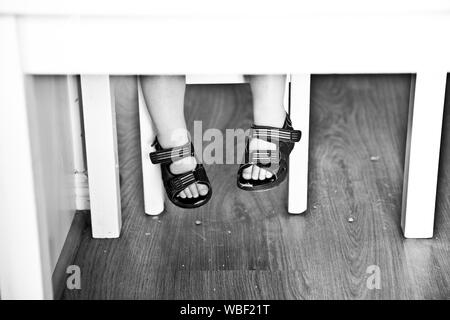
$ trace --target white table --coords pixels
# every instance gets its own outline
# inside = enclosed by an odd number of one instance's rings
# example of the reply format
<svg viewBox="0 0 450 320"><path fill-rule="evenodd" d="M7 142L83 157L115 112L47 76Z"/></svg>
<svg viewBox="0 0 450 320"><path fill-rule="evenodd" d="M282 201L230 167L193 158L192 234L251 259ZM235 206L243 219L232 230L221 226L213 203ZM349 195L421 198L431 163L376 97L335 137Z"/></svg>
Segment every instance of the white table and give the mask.
<svg viewBox="0 0 450 320"><path fill-rule="evenodd" d="M92 0L3 0L0 4L0 140L1 211L4 243L14 240L14 228L25 228L31 244L14 248L24 253L20 256L9 250L2 253L12 276L7 281L13 288L23 277L22 272L33 270L27 279L38 297L51 297L49 270L45 268L46 249L40 237L38 218L40 210L36 203L38 192L33 172L24 85L24 74L81 74L93 230L95 238L119 237L121 220L114 104L108 74L226 74L281 73L292 74L292 93L291 110L294 123L308 136L309 92L309 75L313 73L416 73L412 86L405 167L402 212L402 228L407 238L432 238L446 73L450 70L450 2L441 0L415 1L380 1L321 0L308 4L297 1L220 1L192 0L152 1L124 0L120 1ZM300 196L290 198L289 211L297 214L306 209L308 140L304 139L291 156L289 192ZM147 189L146 213L157 214L161 209L162 190ZM149 139L152 133L147 124L143 138ZM7 135L6 129L14 128L14 135ZM150 123L141 116L141 125ZM21 181L20 188L14 182Z"/></svg>

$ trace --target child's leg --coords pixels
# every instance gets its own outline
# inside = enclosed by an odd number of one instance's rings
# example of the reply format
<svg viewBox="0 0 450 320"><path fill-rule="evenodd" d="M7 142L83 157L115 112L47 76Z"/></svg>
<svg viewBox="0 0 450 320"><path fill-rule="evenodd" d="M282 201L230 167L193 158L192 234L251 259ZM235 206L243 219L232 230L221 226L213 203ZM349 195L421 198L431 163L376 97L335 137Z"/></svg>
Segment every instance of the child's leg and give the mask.
<svg viewBox="0 0 450 320"><path fill-rule="evenodd" d="M185 76L141 76L141 83L144 97L152 119L156 127L158 140L160 144L163 148L170 148L186 144L189 140L184 115ZM188 157L174 162L170 167L170 171L174 174L180 174L194 169L197 163L195 157ZM208 187L203 184L193 183L178 195L183 198L198 198L199 194L205 196L208 192Z"/></svg>
<svg viewBox="0 0 450 320"><path fill-rule="evenodd" d="M250 84L253 96L253 107L254 123L257 125L271 126L281 128L284 124L286 113L283 105L286 76L284 75L257 75L253 76L250 76ZM264 180L264 179L272 177L272 173L255 165L253 165L243 171L242 175L244 179ZM251 139L249 146L250 151L258 149L274 149L275 145L266 141L257 139Z"/></svg>

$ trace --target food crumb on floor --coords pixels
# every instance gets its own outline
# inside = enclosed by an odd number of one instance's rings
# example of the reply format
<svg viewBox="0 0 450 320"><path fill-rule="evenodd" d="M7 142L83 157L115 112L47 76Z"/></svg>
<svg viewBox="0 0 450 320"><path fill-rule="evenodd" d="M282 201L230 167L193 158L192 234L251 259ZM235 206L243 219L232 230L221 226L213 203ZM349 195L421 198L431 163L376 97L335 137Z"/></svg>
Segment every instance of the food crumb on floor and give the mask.
<svg viewBox="0 0 450 320"><path fill-rule="evenodd" d="M370 159L370 161L378 161L380 158L380 156L371 156Z"/></svg>
<svg viewBox="0 0 450 320"><path fill-rule="evenodd" d="M195 223L196 225L200 225L203 223L199 220L196 220Z"/></svg>

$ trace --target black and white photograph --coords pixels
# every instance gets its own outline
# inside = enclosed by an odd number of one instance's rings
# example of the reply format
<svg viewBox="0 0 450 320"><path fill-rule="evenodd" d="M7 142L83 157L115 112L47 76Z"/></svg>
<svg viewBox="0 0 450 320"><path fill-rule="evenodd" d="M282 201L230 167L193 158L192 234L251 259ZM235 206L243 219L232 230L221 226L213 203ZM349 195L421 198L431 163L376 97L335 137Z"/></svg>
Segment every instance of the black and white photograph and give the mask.
<svg viewBox="0 0 450 320"><path fill-rule="evenodd" d="M277 316L276 301L289 300L292 308L301 308L303 300L449 300L450 292L450 2L442 0L317 1L217 0L0 0L0 300L150 300L177 301L167 307L173 318L225 318L233 316Z"/></svg>

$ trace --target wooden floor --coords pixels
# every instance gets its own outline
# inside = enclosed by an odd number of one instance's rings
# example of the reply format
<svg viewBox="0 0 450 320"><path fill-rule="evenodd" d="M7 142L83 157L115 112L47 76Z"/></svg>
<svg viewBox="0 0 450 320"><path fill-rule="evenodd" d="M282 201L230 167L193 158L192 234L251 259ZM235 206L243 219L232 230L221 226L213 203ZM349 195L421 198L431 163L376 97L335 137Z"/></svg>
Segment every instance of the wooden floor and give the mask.
<svg viewBox="0 0 450 320"><path fill-rule="evenodd" d="M406 75L349 76L316 76L312 77L309 192L309 210L304 216L287 215L287 191L285 182L277 190L264 193L246 193L235 188L236 165L214 165L206 168L214 189L213 199L207 206L191 211L183 210L168 204L165 213L158 218L144 216L143 206L136 88L134 77L113 78L116 90L123 218L122 237L114 240L93 240L86 228L74 264L81 266L82 290L64 291L65 299L395 299L433 299L450 298L450 167L442 165L440 173L435 240L404 240L400 228L402 178L410 77ZM186 98L186 115L188 122L203 120L203 128L247 128L251 122L251 95L248 85L196 85L188 87ZM366 285L367 269L371 265L379 266L381 273L381 290L369 290ZM447 107L443 145L441 164L450 163L450 111ZM195 220L202 220L202 225L196 225ZM379 157L378 161L371 161L370 157Z"/></svg>

